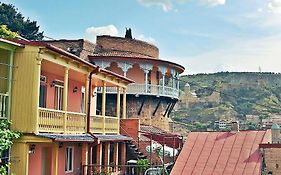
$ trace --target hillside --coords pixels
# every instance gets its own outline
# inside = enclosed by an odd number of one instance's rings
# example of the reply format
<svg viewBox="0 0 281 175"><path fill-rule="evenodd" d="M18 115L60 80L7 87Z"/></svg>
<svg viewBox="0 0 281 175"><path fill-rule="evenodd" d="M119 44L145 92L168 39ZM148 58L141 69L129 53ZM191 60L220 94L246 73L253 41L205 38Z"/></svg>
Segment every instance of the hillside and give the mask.
<svg viewBox="0 0 281 175"><path fill-rule="evenodd" d="M241 121L245 120L245 115L258 115L261 119L269 116L272 114L279 114L281 110L281 74L270 73L244 72L219 72L221 73L207 74L201 74L182 76L180 86L182 93L180 101L176 109L173 114L174 120L183 123L187 123L188 129L195 130L205 130L208 128L212 128L214 121L219 120L237 119ZM190 86L185 86L187 81Z"/></svg>

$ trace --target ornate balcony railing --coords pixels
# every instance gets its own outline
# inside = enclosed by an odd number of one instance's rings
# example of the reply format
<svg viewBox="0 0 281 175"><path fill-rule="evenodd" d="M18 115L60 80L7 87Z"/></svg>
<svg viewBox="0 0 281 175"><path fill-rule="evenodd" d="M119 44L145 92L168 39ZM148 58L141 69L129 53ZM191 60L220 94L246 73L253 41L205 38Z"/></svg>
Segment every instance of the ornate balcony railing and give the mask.
<svg viewBox="0 0 281 175"><path fill-rule="evenodd" d="M175 88L171 87L164 86L164 87L160 85L142 84L131 84L127 86L127 94L144 95L145 95L164 96L174 98L178 98L179 96L179 90ZM115 93L117 92L117 88L115 87L106 87L106 93ZM102 87L98 87L97 90L98 94L102 92Z"/></svg>
<svg viewBox="0 0 281 175"><path fill-rule="evenodd" d="M43 132L66 133L85 133L86 131L86 114L82 113L71 112L67 112L58 110L42 108L39 108L39 119L38 123L39 127L39 132ZM119 125L118 118L114 117L96 115L90 117L90 131L93 133L118 133L118 129Z"/></svg>
<svg viewBox="0 0 281 175"><path fill-rule="evenodd" d="M0 93L0 118L6 118L7 116L7 107L8 95L6 94Z"/></svg>
<svg viewBox="0 0 281 175"><path fill-rule="evenodd" d="M90 123L91 123L90 127L90 131L93 133L118 133L118 129L119 125L118 120L116 117L112 117L106 116L104 117L99 115L95 115L90 117Z"/></svg>

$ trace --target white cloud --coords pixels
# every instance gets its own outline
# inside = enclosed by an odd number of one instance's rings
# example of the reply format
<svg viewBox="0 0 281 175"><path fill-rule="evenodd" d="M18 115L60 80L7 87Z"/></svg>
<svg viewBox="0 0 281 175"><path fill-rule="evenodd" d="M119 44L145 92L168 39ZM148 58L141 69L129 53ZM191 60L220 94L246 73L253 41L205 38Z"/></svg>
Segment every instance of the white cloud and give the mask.
<svg viewBox="0 0 281 175"><path fill-rule="evenodd" d="M255 72L259 71L259 65L262 71L271 72L281 72L281 51L280 46L281 34L278 35L250 40L244 39L236 40L231 47L227 47L193 57L179 59L179 63L182 65L186 65L186 70L185 74L190 74L208 72L208 73L222 71L251 71Z"/></svg>
<svg viewBox="0 0 281 175"><path fill-rule="evenodd" d="M145 41L152 44L156 44L156 40L154 38L150 37L146 37L145 35L141 34L137 36L136 39L140 40Z"/></svg>
<svg viewBox="0 0 281 175"><path fill-rule="evenodd" d="M167 12L172 10L173 9L171 0L138 0L141 4L148 7L153 6L157 6L161 7L163 11Z"/></svg>
<svg viewBox="0 0 281 175"><path fill-rule="evenodd" d="M225 5L226 1L227 0L200 0L201 2L201 3L211 6Z"/></svg>
<svg viewBox="0 0 281 175"><path fill-rule="evenodd" d="M174 1L175 2L178 4L183 4L193 2L197 2L201 4L207 5L208 6L212 6L225 5L226 1L227 0L138 0L139 3L147 7L156 6L161 7L163 11L167 12L170 11L178 12L178 10L173 8Z"/></svg>
<svg viewBox="0 0 281 175"><path fill-rule="evenodd" d="M117 36L118 34L119 33L117 28L113 25L108 25L106 26L94 27L94 26L87 28L86 31L85 38L93 42L97 41L96 40L96 36L99 35L106 35Z"/></svg>
<svg viewBox="0 0 281 175"><path fill-rule="evenodd" d="M277 13L281 13L281 0L270 0L270 2L268 4L268 8L270 12Z"/></svg>

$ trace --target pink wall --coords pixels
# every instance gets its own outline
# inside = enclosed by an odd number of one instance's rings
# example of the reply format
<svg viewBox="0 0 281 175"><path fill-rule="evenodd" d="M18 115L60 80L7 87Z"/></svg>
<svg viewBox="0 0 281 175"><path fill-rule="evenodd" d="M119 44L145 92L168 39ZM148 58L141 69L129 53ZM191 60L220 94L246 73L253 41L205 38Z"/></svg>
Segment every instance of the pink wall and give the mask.
<svg viewBox="0 0 281 175"><path fill-rule="evenodd" d="M51 155L52 149L50 145L36 144L35 145L35 152L30 154L29 155L29 175L35 175L42 174L43 162L43 156L45 160L45 173L47 174L51 174L52 164L52 159ZM43 153L43 149L47 151L44 153Z"/></svg>
<svg viewBox="0 0 281 175"><path fill-rule="evenodd" d="M63 144L63 147L59 148L59 161L58 168L59 166L58 174L61 175L74 175L79 174L82 170L82 156L81 158L82 152L82 146L78 146L78 144L66 143L65 141ZM65 166L66 148L67 146L71 146L74 147L74 159L73 168L73 172L67 173L65 173Z"/></svg>
<svg viewBox="0 0 281 175"><path fill-rule="evenodd" d="M127 77L135 81L135 83L140 84L144 84L145 76L144 71L140 69L139 65L135 64L134 63L133 68L129 69L127 73Z"/></svg>
<svg viewBox="0 0 281 175"><path fill-rule="evenodd" d="M69 80L68 93L68 111L75 112L81 112L80 106L81 104L81 90L82 86L85 86L85 84L74 80L71 80L71 76ZM47 81L46 88L47 86L46 99L46 108L54 109L55 105L55 87L51 87L52 82L56 79L56 80L60 80L62 81L65 79L61 76L60 76L47 72L43 72L42 70L42 75L46 76L47 77ZM73 91L74 87L78 87L77 92L74 93Z"/></svg>

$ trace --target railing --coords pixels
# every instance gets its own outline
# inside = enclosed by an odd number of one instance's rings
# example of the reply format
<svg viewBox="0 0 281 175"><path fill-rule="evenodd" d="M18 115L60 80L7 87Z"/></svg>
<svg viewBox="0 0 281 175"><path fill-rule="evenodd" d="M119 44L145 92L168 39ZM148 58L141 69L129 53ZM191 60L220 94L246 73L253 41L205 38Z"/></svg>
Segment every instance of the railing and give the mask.
<svg viewBox="0 0 281 175"><path fill-rule="evenodd" d="M44 132L54 132L61 133L65 132L70 133L81 133L85 132L86 128L86 114L80 113L68 112L50 109L43 108L39 108L39 122L38 120L39 127L39 131Z"/></svg>
<svg viewBox="0 0 281 175"><path fill-rule="evenodd" d="M99 115L95 115L90 117L90 131L93 133L118 133L118 119L116 117L112 117L106 116L104 117Z"/></svg>
<svg viewBox="0 0 281 175"><path fill-rule="evenodd" d="M148 85L142 84L131 84L127 86L127 94L144 95L148 95L163 96L175 98L178 98L179 96L179 90L175 88L171 87L164 86L164 87L160 85L156 85L146 84ZM116 93L117 91L117 87L106 87L106 93ZM97 90L98 94L102 92L102 87L98 87ZM122 91L121 92L122 94Z"/></svg>
<svg viewBox="0 0 281 175"><path fill-rule="evenodd" d="M4 118L7 117L7 108L8 96L9 95L0 93L0 118Z"/></svg>
<svg viewBox="0 0 281 175"><path fill-rule="evenodd" d="M86 131L86 114L73 112L67 112L58 110L42 108L39 108L39 119L38 123L40 132L44 132L65 133L85 133ZM93 133L118 133L119 124L118 119L114 117L95 115L90 117L90 131Z"/></svg>

